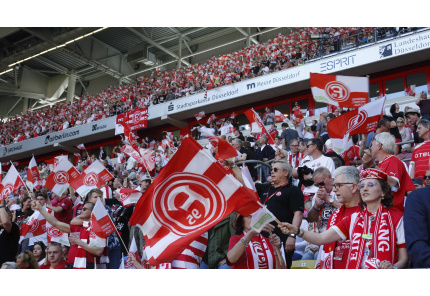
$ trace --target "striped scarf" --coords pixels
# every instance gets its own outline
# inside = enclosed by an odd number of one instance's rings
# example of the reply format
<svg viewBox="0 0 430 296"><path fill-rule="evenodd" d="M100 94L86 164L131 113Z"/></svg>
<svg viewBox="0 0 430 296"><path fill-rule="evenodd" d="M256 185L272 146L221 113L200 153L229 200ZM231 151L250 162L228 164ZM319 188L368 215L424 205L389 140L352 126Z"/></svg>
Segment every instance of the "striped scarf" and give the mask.
<svg viewBox="0 0 430 296"><path fill-rule="evenodd" d="M245 250L247 261L248 269L272 269L276 267L276 259L274 255L274 251L272 246L265 237L259 234L258 238L254 237L251 240ZM246 234L244 233L242 237Z"/></svg>

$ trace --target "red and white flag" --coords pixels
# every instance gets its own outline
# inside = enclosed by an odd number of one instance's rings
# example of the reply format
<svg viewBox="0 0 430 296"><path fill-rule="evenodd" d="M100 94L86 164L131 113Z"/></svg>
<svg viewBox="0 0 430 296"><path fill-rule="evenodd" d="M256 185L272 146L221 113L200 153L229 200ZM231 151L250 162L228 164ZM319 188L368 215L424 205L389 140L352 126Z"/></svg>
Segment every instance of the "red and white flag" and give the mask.
<svg viewBox="0 0 430 296"><path fill-rule="evenodd" d="M44 234L46 231L46 221L42 214L40 214L40 212L36 210L30 217L27 223L21 225L20 234L20 243L23 239L38 236Z"/></svg>
<svg viewBox="0 0 430 296"><path fill-rule="evenodd" d="M200 129L201 135L207 138L210 142L213 147L218 147L217 154L216 152L215 158L218 159L227 159L239 156L239 154L237 150L225 140L222 139L214 135L211 131L212 130L205 127L201 127Z"/></svg>
<svg viewBox="0 0 430 296"><path fill-rule="evenodd" d="M122 205L126 208L136 204L142 195L142 193L138 190L131 189L127 188L116 189L116 194L118 194L120 198Z"/></svg>
<svg viewBox="0 0 430 296"><path fill-rule="evenodd" d="M235 117L236 115L234 111L230 116L231 119L235 119Z"/></svg>
<svg viewBox="0 0 430 296"><path fill-rule="evenodd" d="M200 235L218 223L234 211L246 216L254 212L262 206L254 192L245 187L226 171L224 167L216 161L207 149L203 149L197 141L190 137L185 137L179 149L138 201L130 221L130 225L136 225L141 228L145 237L146 254L152 267L162 263L172 261Z"/></svg>
<svg viewBox="0 0 430 296"><path fill-rule="evenodd" d="M283 122L286 118L280 111L276 110L275 111L275 122Z"/></svg>
<svg viewBox="0 0 430 296"><path fill-rule="evenodd" d="M151 171L154 169L155 165L155 158L153 155L153 151L140 148L139 149L138 147L139 151L129 145L125 145L121 148L121 152L125 153L130 157L131 157L141 164L146 168L147 168ZM140 151L141 153L138 152Z"/></svg>
<svg viewBox="0 0 430 296"><path fill-rule="evenodd" d="M134 236L130 245L129 252L130 253L132 253L138 262L142 262L141 261L138 251L137 245ZM135 269L134 265L128 261L126 261L125 264L121 264L120 270L121 269Z"/></svg>
<svg viewBox="0 0 430 296"><path fill-rule="evenodd" d="M83 197L91 190L95 188L98 188L110 181L113 177L105 167L98 159L89 166L84 170L80 176L72 180L70 184L79 195Z"/></svg>
<svg viewBox="0 0 430 296"><path fill-rule="evenodd" d="M2 201L10 195L21 187L24 186L24 183L16 169L14 165L11 165L11 166L8 172L5 177L2 181L0 185L0 201Z"/></svg>
<svg viewBox="0 0 430 296"><path fill-rule="evenodd" d="M47 221L46 222L47 242L49 243L53 242L57 242L62 244L66 246L70 246L70 243L68 237L68 233L65 233L61 231L57 228L53 226Z"/></svg>
<svg viewBox="0 0 430 296"><path fill-rule="evenodd" d="M415 85L412 85L408 86L405 90L405 96L408 96L415 97L416 94L415 91L416 86Z"/></svg>
<svg viewBox="0 0 430 296"><path fill-rule="evenodd" d="M311 90L315 101L316 101L342 107L351 108L357 108L366 104L369 100L369 77L360 77L348 76L334 75L314 73L310 73L310 78Z"/></svg>
<svg viewBox="0 0 430 296"><path fill-rule="evenodd" d="M86 149L84 145L85 144L80 144L75 146L81 150L85 150Z"/></svg>
<svg viewBox="0 0 430 296"><path fill-rule="evenodd" d="M329 133L330 138L334 138L343 139L345 135L366 134L370 132L375 131L379 120L380 120L385 101L385 97L384 99L379 99L365 105L349 112L343 114L329 121L327 125L328 135Z"/></svg>
<svg viewBox="0 0 430 296"><path fill-rule="evenodd" d="M197 120L198 121L205 117L205 112L203 111L200 112L194 115Z"/></svg>
<svg viewBox="0 0 430 296"><path fill-rule="evenodd" d="M37 167L37 164L35 160L34 156L33 156L29 164L27 172L27 177L26 184L30 191L31 193L33 190L34 184L37 177L38 179L39 175L39 171Z"/></svg>
<svg viewBox="0 0 430 296"><path fill-rule="evenodd" d="M45 160L45 161L48 165L51 172L52 172L62 159L66 159L67 161L67 156L63 155L59 155L61 156L57 156L51 159Z"/></svg>
<svg viewBox="0 0 430 296"><path fill-rule="evenodd" d="M208 118L207 123L207 124L211 124L214 120L215 119L215 115L213 114Z"/></svg>
<svg viewBox="0 0 430 296"><path fill-rule="evenodd" d="M267 131L265 127L264 126L263 122L258 114L252 109L245 111L244 113L250 122L251 128L251 132L262 133L264 133L268 135L268 143L271 144L275 144L274 140Z"/></svg>
<svg viewBox="0 0 430 296"><path fill-rule="evenodd" d="M100 199L97 199L97 201L93 209L91 216L91 220L92 230L95 234L97 236L101 238L105 239L111 234L116 231L115 227Z"/></svg>
<svg viewBox="0 0 430 296"><path fill-rule="evenodd" d="M62 158L58 164L48 176L45 183L45 187L47 188L59 196L61 196L68 188L73 180L79 177L80 175L76 168L65 158Z"/></svg>
<svg viewBox="0 0 430 296"><path fill-rule="evenodd" d="M45 179L41 177L37 177L35 180L34 185L34 187L37 191L40 187L45 186L46 181Z"/></svg>
<svg viewBox="0 0 430 296"><path fill-rule="evenodd" d="M144 166L150 171L154 170L155 166L155 159L154 152L151 150L140 148L139 149L140 154L142 157L144 162Z"/></svg>

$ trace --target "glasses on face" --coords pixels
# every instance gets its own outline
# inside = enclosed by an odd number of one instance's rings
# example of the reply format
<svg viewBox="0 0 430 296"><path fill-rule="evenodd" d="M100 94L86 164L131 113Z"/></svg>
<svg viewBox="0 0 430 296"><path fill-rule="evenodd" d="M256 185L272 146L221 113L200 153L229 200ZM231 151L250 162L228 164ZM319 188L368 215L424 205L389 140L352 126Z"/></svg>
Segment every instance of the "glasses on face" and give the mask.
<svg viewBox="0 0 430 296"><path fill-rule="evenodd" d="M314 145L313 143L309 143L311 144L307 144L306 147L309 148L309 146Z"/></svg>
<svg viewBox="0 0 430 296"><path fill-rule="evenodd" d="M319 187L324 187L325 185L325 181L317 183L314 183L314 186Z"/></svg>
<svg viewBox="0 0 430 296"><path fill-rule="evenodd" d="M429 179L430 179L430 175L424 175L423 178L424 180Z"/></svg>
<svg viewBox="0 0 430 296"><path fill-rule="evenodd" d="M271 171L275 172L275 173L279 171L281 169L274 167L276 168L272 168Z"/></svg>
<svg viewBox="0 0 430 296"><path fill-rule="evenodd" d="M298 147L300 145L290 145L290 147Z"/></svg>
<svg viewBox="0 0 430 296"><path fill-rule="evenodd" d="M347 184L355 184L353 183L347 183L343 182L345 183L335 183L331 186L335 189L340 189L341 186Z"/></svg>
<svg viewBox="0 0 430 296"><path fill-rule="evenodd" d="M87 210L91 210L89 208L83 207L82 209L82 213L83 212Z"/></svg>
<svg viewBox="0 0 430 296"><path fill-rule="evenodd" d="M358 184L358 188L361 190L367 188L371 189L375 187L376 185L376 183L374 182L368 182L367 185L364 183L361 182Z"/></svg>

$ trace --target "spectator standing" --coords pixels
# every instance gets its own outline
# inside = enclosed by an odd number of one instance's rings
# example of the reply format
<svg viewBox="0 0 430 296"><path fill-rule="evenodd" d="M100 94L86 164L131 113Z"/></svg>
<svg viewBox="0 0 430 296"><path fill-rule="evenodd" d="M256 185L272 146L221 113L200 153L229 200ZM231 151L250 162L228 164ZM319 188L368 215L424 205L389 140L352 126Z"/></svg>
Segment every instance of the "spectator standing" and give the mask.
<svg viewBox="0 0 430 296"><path fill-rule="evenodd" d="M12 221L12 214L6 205L4 200L0 202L0 265L8 261L14 261L16 254L18 250L18 244L20 237L20 231L18 225Z"/></svg>
<svg viewBox="0 0 430 296"><path fill-rule="evenodd" d="M430 121L425 119L421 119L417 125L417 130L418 136L424 140L424 142L416 146L412 152L411 165L410 175L412 179L417 178L422 178L427 170L429 170L430 150Z"/></svg>
<svg viewBox="0 0 430 296"><path fill-rule="evenodd" d="M298 133L296 130L290 129L288 123L283 122L281 126L282 128L282 132L280 136L283 141L285 144L285 150L290 150L290 144L291 140L300 138L299 137Z"/></svg>
<svg viewBox="0 0 430 296"><path fill-rule="evenodd" d="M408 254L411 258L411 268L430 268L430 204L428 200L430 195L430 187L425 188L419 189L411 193L407 198L404 216L404 223L406 243Z"/></svg>
<svg viewBox="0 0 430 296"><path fill-rule="evenodd" d="M409 108L407 112L405 112L406 119L407 119L410 125L412 125L413 129L414 141L416 144L421 143L424 141L422 138L420 138L417 132L417 124L420 119L420 114L418 110L417 109Z"/></svg>
<svg viewBox="0 0 430 296"><path fill-rule="evenodd" d="M261 161L266 162L274 158L275 158L275 150L269 145L267 145L267 137L263 136L259 138L260 147L257 150L257 159ZM264 166L260 167L260 169L262 172L262 180L260 181L265 182L266 178L269 173L269 171L268 167Z"/></svg>
<svg viewBox="0 0 430 296"><path fill-rule="evenodd" d="M430 101L429 97L427 93L422 92L416 101L416 105L418 105L419 106L422 118L425 119L430 120Z"/></svg>
<svg viewBox="0 0 430 296"><path fill-rule="evenodd" d="M320 115L319 122L316 126L316 132L315 137L319 138L323 131L323 126L327 121L326 117L327 119L328 113L326 112L322 112Z"/></svg>

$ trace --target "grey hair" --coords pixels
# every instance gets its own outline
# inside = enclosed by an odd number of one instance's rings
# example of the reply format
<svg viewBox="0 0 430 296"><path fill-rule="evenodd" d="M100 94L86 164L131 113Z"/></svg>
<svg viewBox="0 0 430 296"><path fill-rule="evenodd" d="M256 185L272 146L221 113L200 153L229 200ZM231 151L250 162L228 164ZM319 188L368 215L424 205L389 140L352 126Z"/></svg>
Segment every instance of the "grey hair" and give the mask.
<svg viewBox="0 0 430 296"><path fill-rule="evenodd" d="M426 119L422 119L418 121L417 126L420 125L421 125L425 128L430 128L430 121Z"/></svg>
<svg viewBox="0 0 430 296"><path fill-rule="evenodd" d="M345 177L345 182L347 183L351 183L358 184L359 182L360 176L359 178L359 173L358 169L352 166L340 166L342 167L338 167L334 172L334 176L332 177L336 178L337 176L342 175Z"/></svg>
<svg viewBox="0 0 430 296"><path fill-rule="evenodd" d="M380 143L383 151L387 153L394 154L395 144L395 140L394 136L387 132L383 132L383 133L378 134L375 136L375 140Z"/></svg>
<svg viewBox="0 0 430 296"><path fill-rule="evenodd" d="M290 163L289 163L285 161L280 160L272 162L275 163L281 163L282 168L284 171L288 171L288 178L290 178L292 174L293 169Z"/></svg>
<svg viewBox="0 0 430 296"><path fill-rule="evenodd" d="M321 175L325 177L326 177L326 178L331 176L331 174L330 170L329 170L325 167L319 167L316 169L315 170L313 174L313 180L317 177Z"/></svg>
<svg viewBox="0 0 430 296"><path fill-rule="evenodd" d="M17 263L13 262L5 262L1 265L3 266L1 267L6 266L5 270L6 269L19 269L19 267Z"/></svg>
<svg viewBox="0 0 430 296"><path fill-rule="evenodd" d="M243 143L241 139L236 138L235 140L234 138L233 142L237 142L235 143L238 144L241 148L243 144Z"/></svg>

